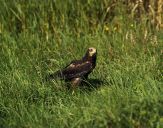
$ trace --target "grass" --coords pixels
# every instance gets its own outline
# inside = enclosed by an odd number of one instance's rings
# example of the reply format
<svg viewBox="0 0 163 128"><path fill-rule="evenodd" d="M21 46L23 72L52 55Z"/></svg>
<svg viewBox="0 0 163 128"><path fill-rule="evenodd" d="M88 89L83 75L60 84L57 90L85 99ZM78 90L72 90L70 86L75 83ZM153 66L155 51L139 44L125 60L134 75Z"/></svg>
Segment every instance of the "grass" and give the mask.
<svg viewBox="0 0 163 128"><path fill-rule="evenodd" d="M99 0L82 1L65 1L61 0L51 1L40 1L40 3L33 1L27 1L25 2L17 0L10 2L6 0L0 2L0 10L1 14L0 19L0 73L0 128L17 127L110 127L125 128L129 127L146 128L163 128L163 75L162 57L163 41L162 31L157 32L153 30L143 22L137 24L133 19L126 14L120 1L116 10L116 17L108 23L104 21L106 3ZM65 81L45 82L42 81L49 72L53 72L66 65L73 59L77 59L81 58L90 46L96 47L98 51L97 65L93 73L89 76L90 80L91 88L77 88L74 95L66 87Z"/></svg>

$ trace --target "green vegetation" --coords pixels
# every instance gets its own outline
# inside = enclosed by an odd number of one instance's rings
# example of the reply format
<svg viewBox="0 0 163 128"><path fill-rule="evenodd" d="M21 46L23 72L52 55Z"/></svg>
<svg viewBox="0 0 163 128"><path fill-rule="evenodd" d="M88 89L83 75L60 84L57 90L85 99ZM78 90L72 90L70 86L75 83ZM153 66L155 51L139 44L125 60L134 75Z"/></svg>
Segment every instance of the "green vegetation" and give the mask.
<svg viewBox="0 0 163 128"><path fill-rule="evenodd" d="M95 127L124 128L132 127L139 128L163 128L163 61L163 31L157 31L146 22L147 17L144 15L142 21L135 21L133 17L125 11L126 7L122 2L117 2L118 7L114 9L115 15L111 13L107 19L106 5L109 5L109 2L98 0L47 0L34 1L25 0L0 0L0 93L0 128L6 128L10 127L14 128L23 127L31 128L60 127ZM89 77L92 81L88 81L91 87L83 87L76 89L74 96L71 91L67 89L65 81L58 81L46 82L42 81L49 72L53 72L69 63L73 59L81 58L85 54L86 49L91 46L96 47L98 51L97 65L94 71Z"/></svg>

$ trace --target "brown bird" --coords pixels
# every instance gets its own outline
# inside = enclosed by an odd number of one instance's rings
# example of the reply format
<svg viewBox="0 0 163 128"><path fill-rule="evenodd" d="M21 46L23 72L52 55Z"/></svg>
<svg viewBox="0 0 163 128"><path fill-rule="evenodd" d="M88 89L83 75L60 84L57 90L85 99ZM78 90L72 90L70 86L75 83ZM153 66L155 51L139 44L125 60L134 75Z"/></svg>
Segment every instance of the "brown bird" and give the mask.
<svg viewBox="0 0 163 128"><path fill-rule="evenodd" d="M70 81L73 87L77 86L78 85L83 81L87 79L89 74L90 74L95 67L96 66L97 50L94 48L92 47L88 49L84 57L80 60L75 60L71 61L71 63L64 68L50 75L48 78L53 79L57 78L64 79L66 81Z"/></svg>

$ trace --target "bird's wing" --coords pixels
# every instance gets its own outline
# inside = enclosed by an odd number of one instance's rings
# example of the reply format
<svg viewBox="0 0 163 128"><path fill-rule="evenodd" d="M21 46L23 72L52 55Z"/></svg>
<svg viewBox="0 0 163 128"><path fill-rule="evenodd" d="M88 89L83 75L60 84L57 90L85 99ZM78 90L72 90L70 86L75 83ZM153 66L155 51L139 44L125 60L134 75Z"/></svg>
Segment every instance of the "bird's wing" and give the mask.
<svg viewBox="0 0 163 128"><path fill-rule="evenodd" d="M63 79L67 78L65 79L70 79L68 75L69 75L69 71L70 73L74 71L71 70L74 70L74 67L77 67L81 65L82 63L82 61L80 60L74 60L72 61L71 62L71 63L67 65L64 69L61 69L51 74L46 77L46 80L57 79L58 78L59 80L59 78Z"/></svg>
<svg viewBox="0 0 163 128"><path fill-rule="evenodd" d="M92 70L92 66L91 62L87 62L89 61L80 63L79 62L77 63L73 62L75 63L70 63L70 65L66 67L66 68L61 71L63 77L67 79L73 79L71 78L81 77L85 75L91 71Z"/></svg>

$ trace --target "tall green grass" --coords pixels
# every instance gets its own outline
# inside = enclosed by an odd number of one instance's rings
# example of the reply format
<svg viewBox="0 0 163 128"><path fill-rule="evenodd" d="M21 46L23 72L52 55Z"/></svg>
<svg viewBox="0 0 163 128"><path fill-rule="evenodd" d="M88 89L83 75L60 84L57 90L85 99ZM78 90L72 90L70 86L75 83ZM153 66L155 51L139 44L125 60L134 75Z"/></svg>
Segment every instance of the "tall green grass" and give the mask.
<svg viewBox="0 0 163 128"><path fill-rule="evenodd" d="M106 20L106 10L108 6L113 1L89 0L57 0L27 1L16 0L12 1L2 0L0 2L0 87L0 128L15 127L93 127L121 127L125 128L130 127L147 128L154 127L159 128L163 127L163 72L162 59L163 40L162 31L157 32L152 29L144 22L136 23L130 15L126 14L125 7L122 2L117 2L118 8L115 9L115 15L112 19ZM64 81L60 81L44 82L43 80L49 72L53 72L63 67L73 59L79 59L85 54L86 49L91 46L96 47L98 52L97 65L94 71L89 77L88 81L91 87L85 87L77 88L74 95L68 90Z"/></svg>

